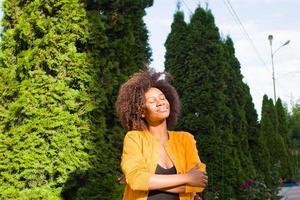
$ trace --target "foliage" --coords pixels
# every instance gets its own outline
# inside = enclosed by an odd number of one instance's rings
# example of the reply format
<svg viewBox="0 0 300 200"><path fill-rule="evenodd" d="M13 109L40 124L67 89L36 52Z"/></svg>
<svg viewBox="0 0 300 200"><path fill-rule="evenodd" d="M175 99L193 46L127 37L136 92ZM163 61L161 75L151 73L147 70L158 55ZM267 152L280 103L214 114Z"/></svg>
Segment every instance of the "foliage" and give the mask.
<svg viewBox="0 0 300 200"><path fill-rule="evenodd" d="M300 163L300 105L298 104L296 104L293 108L291 115L288 116L288 121L289 139L291 142L291 147L292 163L292 167L293 175L298 177L300 173L299 171Z"/></svg>
<svg viewBox="0 0 300 200"><path fill-rule="evenodd" d="M127 79L128 75L136 71L149 61L151 53L147 41L147 32L142 19L145 7L152 5L152 1L121 2L117 1L85 1L71 0L45 1L37 0L33 1L7 0L4 4L3 34L1 48L0 83L0 144L0 197L6 199L116 199L120 198L122 187L116 182L119 174L119 158L123 131L115 118L113 104L118 86Z"/></svg>
<svg viewBox="0 0 300 200"><path fill-rule="evenodd" d="M238 60L235 56L235 52L233 42L228 36L224 42L225 57L228 64L226 65L228 73L228 75L225 80L226 80L226 87L225 91L226 99L226 105L230 108L232 115L232 127L234 139L234 143L237 149L238 156L242 167L244 176L240 179L244 180L250 177L256 177L256 171L253 162L249 145L249 135L248 130L251 125L255 128L256 124L251 124L248 120L246 112L248 103L252 103L252 99L249 99L250 94L247 85L243 81L243 77L240 70L240 64ZM257 118L252 119L256 121L257 121ZM254 110L255 114L257 112Z"/></svg>
<svg viewBox="0 0 300 200"><path fill-rule="evenodd" d="M176 129L180 129L187 130L194 134L197 141L202 161L206 163L210 179L208 189L206 189L204 197L211 199L219 198L224 199L237 197L238 193L238 184L247 178L246 172L250 176L255 174L255 170L252 161L251 156L248 152L248 144L247 125L245 113L242 109L246 106L246 100L241 105L233 99L245 95L249 92L243 88L242 79L239 69L239 64L234 55L232 44L225 45L221 39L217 28L215 25L213 16L210 11L198 7L193 15L189 24L185 23L183 14L180 10L175 13L171 31L165 44L167 50L166 53L165 70L172 73L174 77L173 83L181 98L182 106L182 116ZM245 120L238 129L235 124L239 121L239 117ZM240 137L244 138L243 145L246 143L245 147L240 146L242 145L238 139ZM242 86L234 86L237 80ZM241 160L246 168L245 171L242 169ZM244 163L245 159L250 162ZM240 114L235 117L236 112ZM234 79L230 79L233 75Z"/></svg>
<svg viewBox="0 0 300 200"><path fill-rule="evenodd" d="M182 107L182 116L176 128L187 130L194 134L197 141L202 161L206 162L210 179L208 187L205 191L204 197L211 199L222 198L220 199L235 198L240 199L247 195L253 199L267 198L269 190L274 195L278 186L278 178L290 176L290 157L286 139L287 132L286 115L280 101L276 102L276 109L271 100L266 95L264 99L261 122L259 125L257 115L248 86L242 81L243 77L240 70L240 64L236 57L233 42L229 37L221 40L211 12L198 7L192 16L189 25L184 20L184 14L179 9L174 15L174 20L171 27L171 31L166 41L165 70L172 73L174 77L173 84L181 97ZM254 186L249 190L240 191L238 185L249 179L255 179ZM256 194L249 194L255 190ZM259 185L264 187L258 190ZM279 119L283 124L278 123Z"/></svg>
<svg viewBox="0 0 300 200"><path fill-rule="evenodd" d="M240 186L241 194L240 198L246 200L255 200L268 199L270 198L269 194L269 190L264 182L264 180L260 178L255 178L257 179L249 179L247 180Z"/></svg>

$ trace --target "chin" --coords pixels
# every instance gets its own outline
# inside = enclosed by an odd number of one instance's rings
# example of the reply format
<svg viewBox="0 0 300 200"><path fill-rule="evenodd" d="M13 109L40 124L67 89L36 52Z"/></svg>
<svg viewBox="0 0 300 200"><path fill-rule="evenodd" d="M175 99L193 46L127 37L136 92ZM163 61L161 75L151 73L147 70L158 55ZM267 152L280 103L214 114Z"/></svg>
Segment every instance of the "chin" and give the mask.
<svg viewBox="0 0 300 200"><path fill-rule="evenodd" d="M169 117L169 113L165 113L167 114L164 114L162 118L165 120Z"/></svg>

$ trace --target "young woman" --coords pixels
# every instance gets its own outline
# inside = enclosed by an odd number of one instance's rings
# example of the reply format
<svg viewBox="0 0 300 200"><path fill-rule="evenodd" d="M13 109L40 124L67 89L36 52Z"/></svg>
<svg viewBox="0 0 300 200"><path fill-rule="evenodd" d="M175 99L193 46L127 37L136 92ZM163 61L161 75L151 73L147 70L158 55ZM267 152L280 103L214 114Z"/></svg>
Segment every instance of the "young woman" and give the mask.
<svg viewBox="0 0 300 200"><path fill-rule="evenodd" d="M201 192L207 184L208 178L204 170L205 166L200 160L198 154L195 140L191 134L183 131L169 131L170 128L176 124L180 105L178 96L176 91L168 82L170 75L165 73L156 73L152 71L142 71L135 74L126 82L120 88L116 104L117 112L121 122L124 127L128 131L124 139L121 167L125 177L126 186L123 196L123 200L156 200L160 199L167 200L193 200L195 192Z"/></svg>

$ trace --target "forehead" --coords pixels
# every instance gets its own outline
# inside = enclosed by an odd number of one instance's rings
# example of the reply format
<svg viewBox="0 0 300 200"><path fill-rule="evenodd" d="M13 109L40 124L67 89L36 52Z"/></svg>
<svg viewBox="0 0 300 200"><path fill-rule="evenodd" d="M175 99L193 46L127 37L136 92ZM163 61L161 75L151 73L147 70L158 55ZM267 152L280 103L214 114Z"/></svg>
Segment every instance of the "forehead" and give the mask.
<svg viewBox="0 0 300 200"><path fill-rule="evenodd" d="M145 97L146 99L152 97L153 96L164 95L162 91L157 88L152 87L148 89L145 93Z"/></svg>

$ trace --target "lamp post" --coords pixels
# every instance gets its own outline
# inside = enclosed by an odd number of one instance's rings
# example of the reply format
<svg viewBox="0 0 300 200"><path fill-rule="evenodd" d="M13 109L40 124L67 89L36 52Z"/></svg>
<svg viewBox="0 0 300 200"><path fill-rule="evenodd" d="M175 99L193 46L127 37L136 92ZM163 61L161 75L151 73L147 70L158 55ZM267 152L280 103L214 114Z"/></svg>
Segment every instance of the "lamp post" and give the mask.
<svg viewBox="0 0 300 200"><path fill-rule="evenodd" d="M272 71L273 86L274 94L274 103L276 103L276 93L275 78L274 63L273 59L276 52L278 52L279 49L284 46L290 43L290 40L288 40L283 44L280 46L273 52L272 42L273 40L273 35L269 35L268 38L268 39L270 43L271 51L271 55Z"/></svg>

